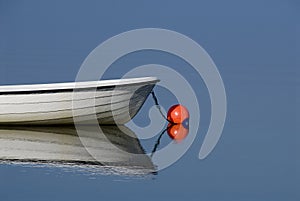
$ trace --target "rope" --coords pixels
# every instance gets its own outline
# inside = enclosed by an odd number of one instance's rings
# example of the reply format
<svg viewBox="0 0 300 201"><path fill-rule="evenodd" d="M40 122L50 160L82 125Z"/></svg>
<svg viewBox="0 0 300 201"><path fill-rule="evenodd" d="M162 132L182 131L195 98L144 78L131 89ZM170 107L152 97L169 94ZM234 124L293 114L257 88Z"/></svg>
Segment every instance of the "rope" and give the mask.
<svg viewBox="0 0 300 201"><path fill-rule="evenodd" d="M153 90L151 92L154 102L162 117L167 121L172 124L174 124L174 123L167 119L165 115L164 115L158 102L158 100Z"/></svg>
<svg viewBox="0 0 300 201"><path fill-rule="evenodd" d="M151 92L153 100L154 100L155 105L159 111L162 117L171 124L172 125L170 125L165 129L161 132L156 142L156 144L155 144L151 154L150 157L154 156L153 155L156 151L160 143L160 141L165 132L171 127L175 124L171 121L167 119L167 118L164 114L161 109L161 107L155 94L153 90Z"/></svg>
<svg viewBox="0 0 300 201"><path fill-rule="evenodd" d="M169 128L166 128L166 129L162 131L157 140L155 145L154 146L154 147L150 156L152 158L153 155L156 151L160 143L160 141L163 135L167 130Z"/></svg>
<svg viewBox="0 0 300 201"><path fill-rule="evenodd" d="M174 125L170 125L162 131L159 136L157 140L155 145L154 146L154 147L150 156L152 158L158 147L160 143L162 137L167 130L173 126Z"/></svg>

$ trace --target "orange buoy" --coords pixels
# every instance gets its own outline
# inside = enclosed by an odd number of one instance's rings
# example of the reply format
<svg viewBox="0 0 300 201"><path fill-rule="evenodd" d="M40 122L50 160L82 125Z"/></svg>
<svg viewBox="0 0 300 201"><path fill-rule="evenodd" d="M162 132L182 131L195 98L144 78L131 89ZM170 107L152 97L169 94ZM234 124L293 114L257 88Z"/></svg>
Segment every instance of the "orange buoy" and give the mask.
<svg viewBox="0 0 300 201"><path fill-rule="evenodd" d="M168 121L172 122L173 123L178 124L182 123L188 119L189 119L189 113L186 107L182 106L184 105L176 104L178 105L173 105L169 110L167 116Z"/></svg>
<svg viewBox="0 0 300 201"><path fill-rule="evenodd" d="M169 136L174 140L176 140L178 142L182 141L188 134L189 130L182 124L173 124L169 123L167 131Z"/></svg>

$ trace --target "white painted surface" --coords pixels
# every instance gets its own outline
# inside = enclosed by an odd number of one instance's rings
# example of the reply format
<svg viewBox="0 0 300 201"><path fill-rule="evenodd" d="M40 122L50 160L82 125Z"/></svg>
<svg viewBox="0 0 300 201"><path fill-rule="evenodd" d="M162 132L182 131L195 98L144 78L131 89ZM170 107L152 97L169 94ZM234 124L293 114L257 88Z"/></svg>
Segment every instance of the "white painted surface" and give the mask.
<svg viewBox="0 0 300 201"><path fill-rule="evenodd" d="M64 127L35 127L31 128L25 127L0 127L0 161L8 162L10 161L22 163L43 163L66 164L70 166L74 165L85 166L92 163L95 167L100 166L120 167L125 168L127 172L135 173L136 170L140 170L145 173L149 173L154 171L154 166L148 156L144 152L138 140L133 132L125 126L102 126L102 133L96 127L90 126L83 126L79 128L84 135L79 139L76 129L70 126ZM90 155L87 149L97 156L98 161ZM80 140L84 140L85 147L84 148ZM99 162L99 165L94 165L95 162Z"/></svg>
<svg viewBox="0 0 300 201"><path fill-rule="evenodd" d="M73 83L60 83L52 84L30 85L6 86L0 86L0 124L65 124L72 123L75 114L77 122L87 122L92 119L96 115L100 123L106 124L119 123L125 123L130 121L131 117L135 115L143 104L154 85L158 80L152 77L147 77L143 78L138 78L100 81ZM132 97L140 87L146 87L146 91L140 92L140 96ZM100 87L112 87L117 86L113 89L108 88L102 89ZM71 90L75 88L81 90L75 92ZM134 103L129 107L130 101ZM98 87L97 92L94 88Z"/></svg>

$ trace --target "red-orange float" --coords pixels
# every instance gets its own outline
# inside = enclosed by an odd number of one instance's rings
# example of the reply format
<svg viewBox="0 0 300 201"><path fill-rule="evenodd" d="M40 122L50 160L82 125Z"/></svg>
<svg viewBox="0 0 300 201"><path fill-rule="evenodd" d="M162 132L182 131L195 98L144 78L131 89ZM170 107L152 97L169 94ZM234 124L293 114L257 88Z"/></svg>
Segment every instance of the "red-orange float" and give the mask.
<svg viewBox="0 0 300 201"><path fill-rule="evenodd" d="M178 105L173 105L169 110L167 116L168 121L169 121L175 124L180 124L189 119L189 113L186 107L182 106L184 105L176 104Z"/></svg>
<svg viewBox="0 0 300 201"><path fill-rule="evenodd" d="M183 140L188 134L189 130L182 124L173 124L169 123L168 127L167 132L170 137L171 138L176 141L179 142Z"/></svg>

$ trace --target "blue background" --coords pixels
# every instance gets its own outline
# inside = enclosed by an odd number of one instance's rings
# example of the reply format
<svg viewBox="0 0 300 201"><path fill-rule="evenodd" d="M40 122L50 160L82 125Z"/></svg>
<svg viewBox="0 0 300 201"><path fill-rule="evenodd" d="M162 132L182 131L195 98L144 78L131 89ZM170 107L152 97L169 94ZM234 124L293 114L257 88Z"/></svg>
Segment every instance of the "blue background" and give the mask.
<svg viewBox="0 0 300 201"><path fill-rule="evenodd" d="M300 199L299 160L299 65L300 3L294 0L215 1L188 1L179 3L174 1L29 1L10 1L0 0L0 84L40 83L74 81L82 61L98 44L115 35L131 29L153 27L169 29L185 34L200 44L210 54L220 71L226 88L228 103L227 119L222 137L213 152L204 161L197 158L209 120L209 99L204 85L199 77L195 76L191 68L173 56L152 52L134 53L116 62L111 71L106 74L107 78L119 77L126 70L138 65L156 62L170 66L179 71L189 78L194 88L198 89L197 96L203 98L201 129L197 138L188 152L172 166L147 179L135 179L118 176L97 176L93 179L88 176L51 168L32 168L9 165L0 165L0 200L166 200L282 200L291 201ZM161 91L157 93L165 107L171 104ZM136 121L142 124L143 110ZM145 141L145 148L151 150L149 143ZM147 101L144 112L151 103Z"/></svg>

